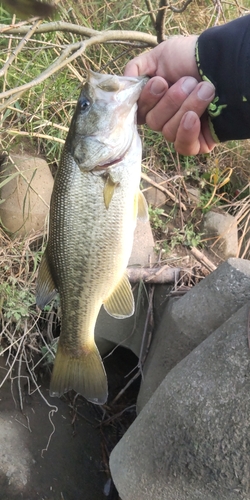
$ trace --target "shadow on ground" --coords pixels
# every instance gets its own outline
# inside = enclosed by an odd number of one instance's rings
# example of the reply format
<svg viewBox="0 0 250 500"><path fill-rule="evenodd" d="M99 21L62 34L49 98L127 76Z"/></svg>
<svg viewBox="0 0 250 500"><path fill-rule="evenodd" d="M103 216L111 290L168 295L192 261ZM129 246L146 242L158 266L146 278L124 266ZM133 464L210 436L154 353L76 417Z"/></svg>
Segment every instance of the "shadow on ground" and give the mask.
<svg viewBox="0 0 250 500"><path fill-rule="evenodd" d="M23 398L23 412L18 403L17 387L12 387L8 380L0 390L0 500L24 499L29 500L115 500L119 498L115 489L110 482L110 476L108 466L108 456L112 449L135 417L135 402L138 389L138 381L115 406L97 407L78 397L75 402L75 394L59 399L49 397L49 379L46 375L41 382L41 392L47 403L37 391L30 395L26 394ZM137 363L135 355L123 348L119 348L105 363L109 380L111 401L122 387L126 385L126 375ZM6 369L4 359L0 358L0 372Z"/></svg>

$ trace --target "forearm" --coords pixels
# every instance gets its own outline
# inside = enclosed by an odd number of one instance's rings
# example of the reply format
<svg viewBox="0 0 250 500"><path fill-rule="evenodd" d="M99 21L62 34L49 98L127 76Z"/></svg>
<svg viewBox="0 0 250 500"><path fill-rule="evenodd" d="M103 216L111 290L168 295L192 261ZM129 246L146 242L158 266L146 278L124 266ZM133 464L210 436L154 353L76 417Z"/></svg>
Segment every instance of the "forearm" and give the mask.
<svg viewBox="0 0 250 500"><path fill-rule="evenodd" d="M250 138L250 16L245 16L224 25L212 28L203 32L198 39L196 49L196 58L201 78L213 83L216 90L216 94L213 101L209 106L208 110L214 136L221 141Z"/></svg>

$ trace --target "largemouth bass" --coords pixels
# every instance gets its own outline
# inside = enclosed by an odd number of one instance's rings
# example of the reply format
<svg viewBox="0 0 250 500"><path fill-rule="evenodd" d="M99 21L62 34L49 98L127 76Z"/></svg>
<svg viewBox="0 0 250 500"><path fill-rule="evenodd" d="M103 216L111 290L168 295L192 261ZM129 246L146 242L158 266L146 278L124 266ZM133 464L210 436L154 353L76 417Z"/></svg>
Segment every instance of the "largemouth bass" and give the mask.
<svg viewBox="0 0 250 500"><path fill-rule="evenodd" d="M51 200L49 236L47 246L40 266L37 287L37 304L41 309L52 299L57 290L60 294L61 306L61 331L51 379L50 392L51 396L60 396L72 388L88 400L97 404L105 403L108 393L106 372L94 340L94 331L96 320L102 304L108 313L115 318L126 318L134 313L134 300L130 284L126 275L126 269L131 252L137 216L147 219L147 204L139 188L141 165L141 143L136 126L136 102L147 79L139 78L120 77L89 72L88 79L81 92L66 140L55 182Z"/></svg>
<svg viewBox="0 0 250 500"><path fill-rule="evenodd" d="M56 11L56 6L50 3L42 2L39 0L2 0L3 5L6 7L7 11L10 11L14 13L19 17L23 19L27 19L32 16L42 17L46 17L53 16Z"/></svg>

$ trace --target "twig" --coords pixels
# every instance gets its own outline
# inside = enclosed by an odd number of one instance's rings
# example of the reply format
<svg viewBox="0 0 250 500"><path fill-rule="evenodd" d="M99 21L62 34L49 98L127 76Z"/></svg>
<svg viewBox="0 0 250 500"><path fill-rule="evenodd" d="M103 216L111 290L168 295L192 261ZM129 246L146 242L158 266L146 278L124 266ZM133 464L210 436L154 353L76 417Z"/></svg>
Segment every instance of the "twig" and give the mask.
<svg viewBox="0 0 250 500"><path fill-rule="evenodd" d="M22 136L33 137L40 138L46 140L50 140L54 142L57 142L61 144L64 144L65 140L58 137L53 137L49 135L45 134L38 133L34 132L29 132L12 129L8 129L8 133L9 135L21 137ZM42 127L42 126L43 125L39 126Z"/></svg>
<svg viewBox="0 0 250 500"><path fill-rule="evenodd" d="M183 7L178 8L171 5L169 5L170 10L176 13L180 13L184 12L184 11L192 1L193 0L186 0L182 6Z"/></svg>
<svg viewBox="0 0 250 500"><path fill-rule="evenodd" d="M142 172L141 174L141 178L145 180L153 186L155 187L164 193L166 193L170 199L176 203L177 204L179 204L182 209L182 210L186 211L187 210L186 207L183 202L179 202L177 198L166 188L162 186L154 181L152 179Z"/></svg>
<svg viewBox="0 0 250 500"><path fill-rule="evenodd" d="M151 1L152 0L145 0L146 5L152 22L152 23L155 28L156 22L156 17L153 11L153 7Z"/></svg>
<svg viewBox="0 0 250 500"><path fill-rule="evenodd" d="M25 36L20 42L13 52L12 52L10 56L0 71L0 77L4 76L9 67L17 56L21 51L27 42L31 37L36 30L36 29L42 21L38 20L30 29Z"/></svg>
<svg viewBox="0 0 250 500"><path fill-rule="evenodd" d="M137 372L132 378L131 378L123 389L121 389L121 390L112 401L111 404L112 405L125 393L128 388L141 374L141 370L139 368Z"/></svg>
<svg viewBox="0 0 250 500"><path fill-rule="evenodd" d="M165 266L153 268L131 267L127 268L127 274L131 283L136 283L142 280L145 282L149 282L153 284L174 283L176 279L179 280L179 275L182 268L171 268L167 265L163 265ZM191 272L191 269L187 269L186 272Z"/></svg>
<svg viewBox="0 0 250 500"><path fill-rule="evenodd" d="M98 423L98 428L101 425L106 425L110 424L110 423L118 418L119 418L127 411L132 410L130 409L135 409L135 405L134 404L132 405L127 407L123 409L123 410L118 413L114 414L113 416L109 417L105 420L103 420L99 425Z"/></svg>
<svg viewBox="0 0 250 500"><path fill-rule="evenodd" d="M24 358L26 362L26 366L29 373L31 377L31 379L35 386L40 396L51 410L49 411L48 416L50 422L52 427L52 430L49 436L46 446L41 452L41 456L43 459L43 453L48 450L52 437L55 432L56 429L54 424L52 420L52 418L57 411L58 411L58 407L55 405L50 404L46 398L41 391L40 387L38 385L35 377L33 372L30 368L26 353L24 350Z"/></svg>
<svg viewBox="0 0 250 500"><path fill-rule="evenodd" d="M61 21L56 22L44 23L36 28L36 34L42 34L52 32L65 32L79 35L89 37L97 35L103 33L96 30L75 24ZM7 26L7 25L0 24L0 34L5 34L20 35L22 36L27 34L32 27L32 25L23 25L13 26L12 24Z"/></svg>
<svg viewBox="0 0 250 500"><path fill-rule="evenodd" d="M95 36L102 34L108 33L110 31L100 31L96 30L72 23L61 21L56 22L44 23L36 28L36 34L41 34L55 32L63 32L78 35L89 38ZM0 23L0 34L13 35L19 35L23 36L27 34L32 27L32 25L24 25L13 26L12 24L7 26ZM149 44L155 46L157 43L155 36L144 33L144 35L147 35L151 40ZM155 17L153 12L149 12L149 14ZM133 31L133 33L141 33L143 36L143 32L139 32ZM129 40L134 40L131 36ZM144 39L139 41L145 41ZM151 10L153 11L153 7ZM120 31L123 32L123 30Z"/></svg>
<svg viewBox="0 0 250 500"><path fill-rule="evenodd" d="M139 356L138 365L140 372L143 378L143 373L142 371L149 349L153 332L154 325L153 308L153 299L155 288L155 286L151 286L149 292L149 301L147 314L143 332L141 346ZM149 325L151 326L150 331L149 330Z"/></svg>
<svg viewBox="0 0 250 500"><path fill-rule="evenodd" d="M160 0L159 6L159 10L156 17L155 27L157 36L157 42L160 43L165 40L165 27L166 11L168 7L167 0Z"/></svg>
<svg viewBox="0 0 250 500"><path fill-rule="evenodd" d="M191 247L191 252L195 258L205 266L208 270L212 272L213 271L218 267L212 263L206 256L195 247Z"/></svg>

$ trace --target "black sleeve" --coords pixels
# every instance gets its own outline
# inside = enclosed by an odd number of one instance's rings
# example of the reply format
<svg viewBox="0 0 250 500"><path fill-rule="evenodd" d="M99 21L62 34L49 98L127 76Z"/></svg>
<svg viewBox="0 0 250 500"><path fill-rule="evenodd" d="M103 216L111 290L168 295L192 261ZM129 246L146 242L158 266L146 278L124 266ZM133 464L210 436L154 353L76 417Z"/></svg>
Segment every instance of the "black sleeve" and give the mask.
<svg viewBox="0 0 250 500"><path fill-rule="evenodd" d="M221 26L211 28L203 32L198 39L196 49L196 59L201 77L204 80L212 82L215 86L216 92L215 98L208 108L211 130L215 139L221 141L225 141L233 139L243 139L250 138L250 14Z"/></svg>

